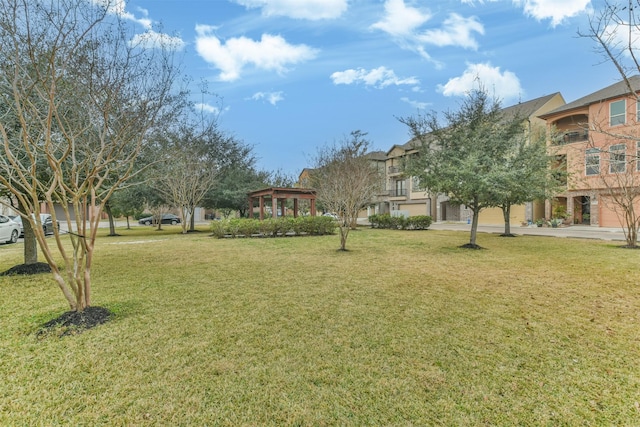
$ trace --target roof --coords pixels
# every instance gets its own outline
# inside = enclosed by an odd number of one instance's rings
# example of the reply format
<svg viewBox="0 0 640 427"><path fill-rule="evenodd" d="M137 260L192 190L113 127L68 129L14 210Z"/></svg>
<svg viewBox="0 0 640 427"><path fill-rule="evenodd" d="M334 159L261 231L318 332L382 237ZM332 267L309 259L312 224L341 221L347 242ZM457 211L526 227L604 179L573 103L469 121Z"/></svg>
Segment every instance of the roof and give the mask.
<svg viewBox="0 0 640 427"><path fill-rule="evenodd" d="M549 95L547 95L528 101L519 103L502 109L502 113L505 115L519 116L524 118L525 117L529 117L534 114L547 103L553 98L558 95L561 96L560 92L556 92Z"/></svg>
<svg viewBox="0 0 640 427"><path fill-rule="evenodd" d="M383 161L385 161L387 157L385 152L380 150L378 151L373 151L366 154L364 156L372 160Z"/></svg>
<svg viewBox="0 0 640 427"><path fill-rule="evenodd" d="M588 106L592 104L624 95L630 93L626 81L622 80L618 82L562 106L556 109L539 116L540 118L544 118L562 112ZM640 90L640 75L636 75L628 78L629 83L632 89L636 92Z"/></svg>

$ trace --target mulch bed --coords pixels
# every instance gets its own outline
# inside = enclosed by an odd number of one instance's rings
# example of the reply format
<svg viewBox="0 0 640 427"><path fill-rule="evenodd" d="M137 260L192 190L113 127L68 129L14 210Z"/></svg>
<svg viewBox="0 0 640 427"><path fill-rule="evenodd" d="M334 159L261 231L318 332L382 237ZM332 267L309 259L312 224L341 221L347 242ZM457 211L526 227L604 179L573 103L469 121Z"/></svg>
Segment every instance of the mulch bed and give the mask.
<svg viewBox="0 0 640 427"><path fill-rule="evenodd" d="M41 262L30 264L22 264L15 266L4 272L0 272L0 276L11 275L32 275L44 273L50 273L51 271L49 264Z"/></svg>
<svg viewBox="0 0 640 427"><path fill-rule="evenodd" d="M90 306L80 312L76 311L69 311L45 323L38 332L38 335L60 331L59 336L74 335L102 324L112 319L113 313L106 308L95 306Z"/></svg>

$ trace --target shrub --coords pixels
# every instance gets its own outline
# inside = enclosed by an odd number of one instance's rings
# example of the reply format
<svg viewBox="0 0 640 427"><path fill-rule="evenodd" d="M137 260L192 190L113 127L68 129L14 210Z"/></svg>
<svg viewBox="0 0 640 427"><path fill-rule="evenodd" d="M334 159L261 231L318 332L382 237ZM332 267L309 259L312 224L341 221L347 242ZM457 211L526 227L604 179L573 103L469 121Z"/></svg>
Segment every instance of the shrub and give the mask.
<svg viewBox="0 0 640 427"><path fill-rule="evenodd" d="M407 228L415 230L424 230L429 228L432 223L432 217L427 215L417 215L419 216L408 217L408 224Z"/></svg>
<svg viewBox="0 0 640 427"><path fill-rule="evenodd" d="M333 234L337 226L334 220L328 217L287 217L274 219L268 218L261 221L253 219L235 219L219 221L212 221L210 228L214 237L221 238L228 236L234 237L241 236L251 237L258 234L267 237L285 236L292 232L298 235L304 234L315 235Z"/></svg>
<svg viewBox="0 0 640 427"><path fill-rule="evenodd" d="M250 237L254 234L258 234L260 231L260 227L259 220L253 219L245 219L237 221L239 222L238 229L238 234L243 235L246 237Z"/></svg>
<svg viewBox="0 0 640 427"><path fill-rule="evenodd" d="M210 227L213 236L218 238L222 238L225 236L226 232L226 220L224 221L212 221Z"/></svg>
<svg viewBox="0 0 640 427"><path fill-rule="evenodd" d="M402 216L392 216L389 214L377 214L369 216L369 221L372 228L395 229L400 229L423 230L428 228L432 223L432 216L423 215L415 216L406 218Z"/></svg>

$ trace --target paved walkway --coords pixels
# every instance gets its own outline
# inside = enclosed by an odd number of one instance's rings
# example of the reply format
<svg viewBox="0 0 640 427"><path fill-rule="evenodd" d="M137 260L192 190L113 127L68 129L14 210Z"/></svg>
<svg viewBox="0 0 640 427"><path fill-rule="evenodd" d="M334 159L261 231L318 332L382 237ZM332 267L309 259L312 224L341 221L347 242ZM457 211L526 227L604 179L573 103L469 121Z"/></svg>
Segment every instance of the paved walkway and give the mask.
<svg viewBox="0 0 640 427"><path fill-rule="evenodd" d="M608 228L593 226L578 225L558 227L559 228L546 227L511 225L511 233L518 235L528 235L573 238L581 238L620 241L625 241L625 237L621 228ZM431 225L429 229L443 230L470 231L471 225L466 223L444 222L438 222ZM478 225L478 232L493 233L500 234L504 232L504 225Z"/></svg>

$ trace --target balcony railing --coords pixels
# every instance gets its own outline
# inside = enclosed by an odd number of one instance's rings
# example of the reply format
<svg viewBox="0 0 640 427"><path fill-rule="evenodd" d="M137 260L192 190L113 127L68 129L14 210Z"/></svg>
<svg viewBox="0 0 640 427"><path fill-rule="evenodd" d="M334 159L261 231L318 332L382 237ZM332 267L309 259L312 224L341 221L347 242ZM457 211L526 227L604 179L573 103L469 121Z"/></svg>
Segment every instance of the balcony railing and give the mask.
<svg viewBox="0 0 640 427"><path fill-rule="evenodd" d="M588 130L583 130L577 131L566 132L558 136L555 142L558 145L568 144L570 143L587 141L589 137L589 133Z"/></svg>
<svg viewBox="0 0 640 427"><path fill-rule="evenodd" d="M407 193L407 190L405 189L390 189L389 192L389 197L406 197Z"/></svg>
<svg viewBox="0 0 640 427"><path fill-rule="evenodd" d="M395 174L400 172L400 168L395 166L389 166L388 169L388 173L391 174Z"/></svg>

